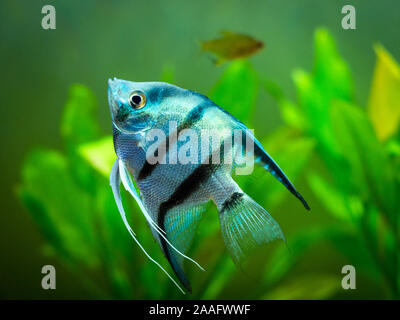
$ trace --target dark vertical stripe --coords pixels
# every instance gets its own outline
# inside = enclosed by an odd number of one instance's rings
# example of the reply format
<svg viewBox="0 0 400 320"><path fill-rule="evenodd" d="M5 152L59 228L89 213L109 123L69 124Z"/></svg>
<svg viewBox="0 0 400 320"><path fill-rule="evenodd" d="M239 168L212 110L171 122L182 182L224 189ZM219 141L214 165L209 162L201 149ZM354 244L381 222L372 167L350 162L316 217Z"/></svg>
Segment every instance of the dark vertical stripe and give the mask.
<svg viewBox="0 0 400 320"><path fill-rule="evenodd" d="M212 164L201 164L179 185L167 201L163 202L160 206L159 211L159 222L162 222L167 211L174 207L183 203L187 199L196 191L198 190L200 185L207 180L216 169L218 165ZM161 223L160 226L163 224Z"/></svg>
<svg viewBox="0 0 400 320"><path fill-rule="evenodd" d="M183 122L179 125L177 129L176 136L178 138L181 131L191 127L199 121L201 120L207 107L200 105L198 105L191 110L185 118ZM138 176L138 180L142 180L150 176L159 163L150 164L147 160L142 167L140 171ZM165 153L158 156L164 157L168 152L170 147L169 143L169 135L167 135L165 143Z"/></svg>
<svg viewBox="0 0 400 320"><path fill-rule="evenodd" d="M200 187L201 183L205 182L219 167L223 165L224 159L223 160L224 150L224 140L220 145L220 146L217 150L213 150L212 154L209 155L206 160L193 170L174 191L167 201L161 203L159 210L159 215L158 220L162 222L167 211L177 205L181 204L193 194ZM212 164L212 158L218 152L220 157L219 160L220 160L218 164ZM159 226L162 227L163 223Z"/></svg>
<svg viewBox="0 0 400 320"><path fill-rule="evenodd" d="M212 164L212 153L208 158L206 164L202 163L178 186L168 200L162 203L159 208L158 219L158 224L161 229L165 231L165 226L164 224L166 215L169 210L183 203L187 199L195 192L198 190L202 183L206 182L211 176L221 165L222 161L220 161L220 164ZM179 274L173 266L166 242L163 238L160 238L160 242L167 259L172 267L175 273L183 285L191 292L190 286L185 285L185 282L181 279ZM220 160L223 147L222 143L218 151L220 154Z"/></svg>
<svg viewBox="0 0 400 320"><path fill-rule="evenodd" d="M222 213L223 212L227 209L229 209L238 205L238 204L241 200L242 199L244 194L243 193L235 192L231 194L230 197L225 200L222 205L221 208L220 212Z"/></svg>

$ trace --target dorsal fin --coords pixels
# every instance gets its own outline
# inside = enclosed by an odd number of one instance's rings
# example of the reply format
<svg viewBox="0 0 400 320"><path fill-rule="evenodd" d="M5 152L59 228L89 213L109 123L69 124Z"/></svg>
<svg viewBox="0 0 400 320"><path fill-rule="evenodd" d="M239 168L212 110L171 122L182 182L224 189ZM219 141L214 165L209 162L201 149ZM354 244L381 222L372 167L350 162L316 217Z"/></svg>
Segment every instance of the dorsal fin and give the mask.
<svg viewBox="0 0 400 320"><path fill-rule="evenodd" d="M310 209L309 205L299 192L298 192L282 170L272 158L265 150L259 141L255 137L253 133L239 120L221 108L219 109L231 118L229 120L233 121L233 125L242 129L244 134L242 137L242 145L246 147L246 140L249 139L254 143L254 154L257 161L261 162L263 167L268 171L290 191L295 197L299 199L307 210L311 210ZM241 149L245 152L245 147Z"/></svg>
<svg viewBox="0 0 400 320"><path fill-rule="evenodd" d="M253 136L254 146L254 153L256 157L256 160L260 161L265 169L268 171L279 181L297 198L301 201L306 209L311 210L308 204L301 194L297 191L293 185L281 169L276 163L269 155L264 149L258 140Z"/></svg>

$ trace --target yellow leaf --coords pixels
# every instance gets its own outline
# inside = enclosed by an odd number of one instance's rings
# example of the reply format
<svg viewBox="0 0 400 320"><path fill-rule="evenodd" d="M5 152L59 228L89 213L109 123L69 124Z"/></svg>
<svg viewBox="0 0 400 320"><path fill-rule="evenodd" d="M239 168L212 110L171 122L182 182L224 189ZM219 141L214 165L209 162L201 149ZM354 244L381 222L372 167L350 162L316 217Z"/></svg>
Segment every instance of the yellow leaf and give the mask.
<svg viewBox="0 0 400 320"><path fill-rule="evenodd" d="M400 119L400 67L392 56L380 45L375 45L375 51L377 56L377 60L371 87L368 109L368 113L379 141L384 141L397 132Z"/></svg>

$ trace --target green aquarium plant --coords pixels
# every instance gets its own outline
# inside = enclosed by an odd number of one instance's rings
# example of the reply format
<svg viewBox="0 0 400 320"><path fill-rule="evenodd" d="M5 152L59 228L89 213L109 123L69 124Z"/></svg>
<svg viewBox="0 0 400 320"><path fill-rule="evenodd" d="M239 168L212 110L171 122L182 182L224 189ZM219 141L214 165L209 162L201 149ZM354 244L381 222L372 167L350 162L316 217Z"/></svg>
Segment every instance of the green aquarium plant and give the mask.
<svg viewBox="0 0 400 320"><path fill-rule="evenodd" d="M310 187L325 209L338 221L333 226L301 234L293 242L298 242L302 252L310 245L324 241L328 241L341 253L346 256L350 264L381 288L387 298L399 298L400 273L399 262L400 249L398 196L400 192L399 168L400 72L398 64L380 44L375 46L377 60L371 87L371 91L367 107L360 107L355 100L353 91L354 87L349 67L337 51L334 41L326 29L318 29L315 34L315 54L314 67L311 73L300 70L293 71L293 79L297 89L297 102L291 101L269 81L264 86L277 101L286 125L305 137L312 138L315 143L315 155L323 164L323 170L309 170L307 177ZM295 260L293 256L285 263L290 264Z"/></svg>

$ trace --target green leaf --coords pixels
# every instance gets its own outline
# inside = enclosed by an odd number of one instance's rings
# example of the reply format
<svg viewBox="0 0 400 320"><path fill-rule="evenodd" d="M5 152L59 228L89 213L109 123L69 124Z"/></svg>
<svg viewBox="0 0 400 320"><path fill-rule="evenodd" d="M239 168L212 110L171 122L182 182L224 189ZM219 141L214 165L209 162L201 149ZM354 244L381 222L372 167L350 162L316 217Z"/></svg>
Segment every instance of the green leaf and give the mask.
<svg viewBox="0 0 400 320"><path fill-rule="evenodd" d="M262 299L271 300L284 300L325 299L329 298L339 290L341 289L341 279L338 275L322 274L308 274L284 283L274 290L271 291L265 295Z"/></svg>
<svg viewBox="0 0 400 320"><path fill-rule="evenodd" d="M346 101L351 101L353 94L353 83L348 65L340 56L336 47L335 41L327 29L323 28L318 28L315 33L314 39L315 43L315 57L313 78L314 82L321 91L331 99L338 99Z"/></svg>
<svg viewBox="0 0 400 320"><path fill-rule="evenodd" d="M275 284L286 276L290 270L294 267L314 244L329 243L348 259L349 263L353 264L358 270L367 274L379 284L379 269L373 257L360 236L356 229L349 226L349 224L343 224L342 226L322 227L314 227L304 231L300 231L288 239L288 244L289 250L285 247L278 247L271 256L265 267L263 282L265 285L270 286Z"/></svg>
<svg viewBox="0 0 400 320"><path fill-rule="evenodd" d="M215 268L212 276L212 280L209 284L202 296L201 299L216 299L221 293L230 279L236 271L236 267L232 261L228 256L224 256L218 263L217 268Z"/></svg>
<svg viewBox="0 0 400 320"><path fill-rule="evenodd" d="M97 108L96 100L93 94L89 89L82 85L76 84L71 86L68 100L65 106L61 126L61 132L66 148L69 164L71 167L71 173L74 179L85 189L89 191L94 195L95 193L95 186L92 180L92 173L90 168L82 161L81 157L77 154L77 150L80 144L95 140L99 137L99 131L98 123L95 117L95 112Z"/></svg>
<svg viewBox="0 0 400 320"><path fill-rule="evenodd" d="M61 133L68 148L74 148L79 144L94 140L99 137L99 130L98 123L93 115L97 109L97 103L94 95L85 85L75 84L70 89L68 100L65 106L61 127Z"/></svg>
<svg viewBox="0 0 400 320"><path fill-rule="evenodd" d="M80 145L78 149L79 154L95 169L104 176L108 178L113 164L116 158L115 152L114 151L113 140L112 136L108 136L103 138L96 141Z"/></svg>
<svg viewBox="0 0 400 320"><path fill-rule="evenodd" d="M330 98L315 82L312 77L302 70L295 70L293 74L293 79L297 87L299 104L304 111L307 121L307 130L318 142L318 147L326 154L325 158L335 156L337 153L338 146L332 134L332 128L333 126L330 120L329 114L330 104Z"/></svg>
<svg viewBox="0 0 400 320"><path fill-rule="evenodd" d="M307 126L308 126L307 121L304 117L299 108L299 107L289 100L285 99L282 99L279 104L279 106L281 110L282 117L286 124L292 127L301 131L302 131L306 130Z"/></svg>
<svg viewBox="0 0 400 320"><path fill-rule="evenodd" d="M305 231L301 231L288 239L289 248L284 246L278 246L270 257L265 267L263 282L265 285L270 286L276 283L286 275L291 269L301 258L306 251L310 248L312 244L317 243L322 240L327 232L327 230L320 228L315 228Z"/></svg>
<svg viewBox="0 0 400 320"><path fill-rule="evenodd" d="M254 111L258 90L258 78L256 72L251 66L249 62L240 60L231 63L225 70L215 87L211 91L210 98L217 104L229 112L244 123L248 124L253 111Z"/></svg>
<svg viewBox="0 0 400 320"><path fill-rule="evenodd" d="M398 132L400 119L400 67L393 57L380 45L376 45L375 48L377 59L371 86L368 108L368 113L377 136L382 141L386 140Z"/></svg>
<svg viewBox="0 0 400 320"><path fill-rule="evenodd" d="M381 271L375 259L374 254L368 246L359 229L349 227L349 225L345 225L340 229L332 229L325 233L325 239L329 241L341 254L345 256L349 263L355 266L358 272L366 274L371 279L375 281L378 285L382 280L380 275Z"/></svg>
<svg viewBox="0 0 400 320"><path fill-rule="evenodd" d="M308 132L314 136L318 142L318 147L324 160L328 162L337 157L338 149L338 145L333 136L332 132L335 124L330 118L330 113L331 103L336 100L351 101L353 96L352 80L348 66L338 53L336 46L332 37L326 29L321 28L316 30L315 35L315 60L313 73L310 75L300 70L296 70L293 74L293 78L297 88L299 103L305 114L308 121Z"/></svg>
<svg viewBox="0 0 400 320"><path fill-rule="evenodd" d="M67 161L62 155L54 151L34 151L28 158L23 168L22 177L22 184L19 189L19 195L51 244L56 247L56 252L72 264L80 262L90 267L95 267L99 264L95 232L93 225L93 209L86 191L79 188L71 176Z"/></svg>
<svg viewBox="0 0 400 320"><path fill-rule="evenodd" d="M272 81L273 80L266 79L262 81L262 87L271 95L274 100L278 102L285 98L285 96L282 90L279 86L279 85Z"/></svg>
<svg viewBox="0 0 400 320"><path fill-rule="evenodd" d="M117 208L112 191L108 183L108 179L101 178L102 183L97 187L95 196L93 199L95 210L99 212L96 222L96 228L99 234L98 242L101 247L103 262L106 273L107 279L113 292L113 296L120 299L132 298L134 294L133 291L137 292L137 288L134 290L131 285L129 275L136 274L141 266L134 258L135 248L129 233L126 229L123 223ZM129 217L131 212L125 202L126 213Z"/></svg>
<svg viewBox="0 0 400 320"><path fill-rule="evenodd" d="M314 193L320 200L323 205L332 215L341 220L348 222L350 222L352 217L347 209L346 203L343 194L332 185L332 183L329 183L325 180L319 175L314 172L308 175L308 179L310 186Z"/></svg>
<svg viewBox="0 0 400 320"><path fill-rule="evenodd" d="M359 108L347 103L338 101L333 104L331 114L332 120L335 124L334 130L335 138L340 146L340 151L341 155L346 162L346 167L342 168L343 172L338 171L334 174L339 178L339 184L345 191L358 194L362 200L369 201L373 201L378 208L385 213L394 216L396 215L396 189L394 181L394 169L388 158L384 148L378 141L365 113Z"/></svg>
<svg viewBox="0 0 400 320"><path fill-rule="evenodd" d="M277 84L270 80L264 80L262 83L262 87L267 91L278 104L284 121L286 124L301 131L305 130L307 126L307 121L301 111L299 107L294 104L293 102L286 98L282 90Z"/></svg>

